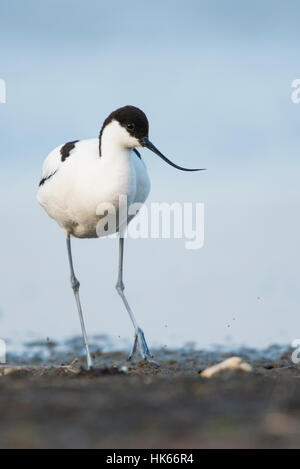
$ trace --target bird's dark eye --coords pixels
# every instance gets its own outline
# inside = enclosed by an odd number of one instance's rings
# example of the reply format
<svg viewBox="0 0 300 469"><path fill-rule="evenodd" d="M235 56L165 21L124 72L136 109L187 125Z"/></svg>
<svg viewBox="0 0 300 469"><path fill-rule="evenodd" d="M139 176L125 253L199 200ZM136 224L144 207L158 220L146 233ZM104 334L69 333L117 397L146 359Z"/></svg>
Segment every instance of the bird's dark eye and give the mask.
<svg viewBox="0 0 300 469"><path fill-rule="evenodd" d="M135 126L135 124L133 123L129 123L128 122L127 127L129 130L134 130Z"/></svg>

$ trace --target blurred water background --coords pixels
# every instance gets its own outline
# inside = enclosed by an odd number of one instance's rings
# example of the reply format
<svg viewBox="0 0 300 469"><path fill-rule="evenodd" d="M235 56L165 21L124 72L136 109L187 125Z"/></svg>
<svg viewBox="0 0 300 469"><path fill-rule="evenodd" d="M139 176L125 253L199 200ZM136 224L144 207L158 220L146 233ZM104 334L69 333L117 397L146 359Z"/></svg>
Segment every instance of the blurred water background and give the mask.
<svg viewBox="0 0 300 469"><path fill-rule="evenodd" d="M153 0L149 2L135 0L108 2L96 0L2 0L0 25L0 78L5 79L7 88L7 104L0 104L0 218L0 336L12 342L50 338L58 340L81 333L70 284L64 235L55 222L48 218L36 201L36 192L43 160L50 150L66 141L97 136L104 119L114 109L126 104L136 105L145 111L150 121L150 139L170 158L184 166L209 168L205 173L180 173L146 150L141 151L152 180L152 191L148 202L205 202L205 244L201 250L185 250L184 240L127 240L125 259L125 280L128 299L151 344L172 347L194 341L200 348L215 344L233 344L261 347L274 343L289 343L300 336L299 199L299 132L300 106L291 102L291 81L300 77L299 54L299 27L300 5L297 1L195 1ZM133 334L131 323L115 290L118 248L117 240L73 240L74 263L81 283L81 295L88 334L109 334L117 345L131 339Z"/></svg>

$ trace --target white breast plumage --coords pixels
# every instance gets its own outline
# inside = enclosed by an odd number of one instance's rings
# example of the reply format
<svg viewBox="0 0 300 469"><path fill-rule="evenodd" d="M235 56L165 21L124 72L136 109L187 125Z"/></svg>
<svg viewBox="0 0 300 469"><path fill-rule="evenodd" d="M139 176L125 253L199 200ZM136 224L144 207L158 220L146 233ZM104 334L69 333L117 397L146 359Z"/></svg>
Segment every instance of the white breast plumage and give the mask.
<svg viewBox="0 0 300 469"><path fill-rule="evenodd" d="M38 193L38 200L49 215L56 220L66 233L78 237L97 237L96 227L100 217L97 213L97 207L102 203L112 203L118 212L119 195L126 195L130 204L135 202L144 203L150 191L150 182L145 164L131 149L125 149L115 157L99 156L99 139L90 139L76 142L66 158L62 162L62 146L58 147L51 152L46 159L43 168L40 187Z"/></svg>

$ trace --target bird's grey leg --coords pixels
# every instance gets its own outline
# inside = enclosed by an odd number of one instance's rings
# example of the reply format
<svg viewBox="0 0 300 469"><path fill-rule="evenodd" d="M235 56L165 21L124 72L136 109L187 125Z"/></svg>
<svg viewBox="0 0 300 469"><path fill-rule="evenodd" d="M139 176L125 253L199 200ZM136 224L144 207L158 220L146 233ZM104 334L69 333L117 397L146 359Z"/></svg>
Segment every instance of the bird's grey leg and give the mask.
<svg viewBox="0 0 300 469"><path fill-rule="evenodd" d="M71 277L71 284L74 294L76 302L80 320L84 343L86 351L87 364L87 368L90 369L93 365L88 345L86 333L83 316L80 300L79 294L79 290L80 284L75 275L74 270L72 257L71 246L70 236L68 236L66 240L67 242L68 257L69 261Z"/></svg>
<svg viewBox="0 0 300 469"><path fill-rule="evenodd" d="M137 349L144 360L151 361L152 356L148 348L143 331L138 325L124 293L123 272L123 263L124 243L124 239L120 232L119 245L119 259L118 278L116 286L116 289L122 300L124 304L132 322L135 330L135 338L133 348L131 353L128 359L130 360L136 353Z"/></svg>

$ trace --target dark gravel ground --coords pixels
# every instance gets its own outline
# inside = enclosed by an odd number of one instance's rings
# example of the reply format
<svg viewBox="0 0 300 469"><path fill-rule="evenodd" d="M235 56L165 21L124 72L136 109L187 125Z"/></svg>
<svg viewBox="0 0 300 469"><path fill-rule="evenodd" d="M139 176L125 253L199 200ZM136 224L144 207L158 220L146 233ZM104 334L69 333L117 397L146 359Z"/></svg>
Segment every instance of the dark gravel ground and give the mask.
<svg viewBox="0 0 300 469"><path fill-rule="evenodd" d="M71 366L61 367L60 362L71 363L73 350L63 356L52 351L47 360L51 367L44 367L43 359L37 355L29 360L23 359L24 367L12 369L10 374L0 376L0 448L9 448L300 448L300 368L290 361L291 350L285 353L278 347L274 346L263 353L245 349L237 353L253 366L253 372L226 372L209 379L201 377L199 371L232 355L218 352L204 352L192 350L156 351L154 356L160 363L160 367L142 362L128 365L124 353L102 353L97 349L94 353L96 369L89 372L84 371L82 357ZM9 357L8 364L23 362L21 357Z"/></svg>

